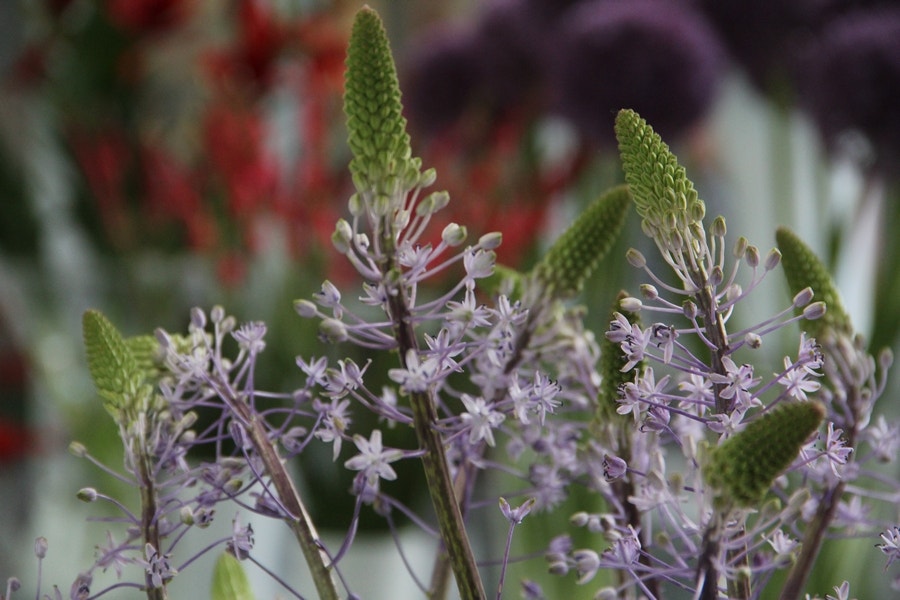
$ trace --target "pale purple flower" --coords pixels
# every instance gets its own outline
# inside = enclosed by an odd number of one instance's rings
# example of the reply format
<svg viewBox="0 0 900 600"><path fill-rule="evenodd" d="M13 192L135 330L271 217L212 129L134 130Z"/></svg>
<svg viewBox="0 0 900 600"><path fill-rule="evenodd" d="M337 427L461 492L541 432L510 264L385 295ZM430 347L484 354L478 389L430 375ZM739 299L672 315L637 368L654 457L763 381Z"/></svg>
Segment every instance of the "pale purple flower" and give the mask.
<svg viewBox="0 0 900 600"><path fill-rule="evenodd" d="M226 546L227 551L239 560L243 560L247 558L254 545L253 528L249 523L246 527L241 526L240 518L237 514L233 520L232 535Z"/></svg>
<svg viewBox="0 0 900 600"><path fill-rule="evenodd" d="M721 358L727 374L723 375L711 372L709 376L714 384L724 385L719 394L721 398L732 400L734 410L744 410L750 406L760 404L759 400L754 398L749 390L760 382L760 378L754 378L754 367L749 364L743 364L739 367L730 357L726 356Z"/></svg>
<svg viewBox="0 0 900 600"><path fill-rule="evenodd" d="M161 554L154 548L152 544L148 543L145 546L145 560L139 560L140 564L144 567L146 573L150 579L150 585L154 588L162 588L165 582L172 578L177 574L177 570L171 567L168 555Z"/></svg>
<svg viewBox="0 0 900 600"><path fill-rule="evenodd" d="M479 279L487 277L493 273L496 260L496 256L494 252L485 250L478 248L470 248L465 251L463 260L466 273L471 279Z"/></svg>
<svg viewBox="0 0 900 600"><path fill-rule="evenodd" d="M838 469L841 466L846 465L849 455L853 452L853 447L846 447L846 442L843 438L843 431L840 429L834 430L834 423L829 422L827 426L827 431L825 441L824 455L828 460L830 466L833 473L837 478L841 478L841 474Z"/></svg>
<svg viewBox="0 0 900 600"><path fill-rule="evenodd" d="M784 361L785 370L778 380L779 384L785 387L788 395L797 400L802 401L808 401L807 394L815 392L819 390L822 385L817 381L813 381L808 378L811 373L811 370L808 363L801 368L794 364L789 357L785 356Z"/></svg>
<svg viewBox="0 0 900 600"><path fill-rule="evenodd" d="M384 448L382 442L382 434L380 430L376 429L371 432L370 438L367 439L360 435L355 435L353 439L359 451L357 455L347 460L344 464L346 468L362 472L369 486L376 487L379 479L396 480L397 474L389 464L402 458L403 453L400 449Z"/></svg>
<svg viewBox="0 0 900 600"><path fill-rule="evenodd" d="M588 582L595 576L601 565L600 555L595 551L588 549L580 549L572 552L572 557L576 571L578 575L577 584L581 585Z"/></svg>
<svg viewBox="0 0 900 600"><path fill-rule="evenodd" d="M460 418L469 432L468 437L469 443L474 444L483 440L490 446L495 446L495 441L492 430L505 420L505 415L497 411L482 397L474 397L463 393L461 399L467 411L460 414Z"/></svg>
<svg viewBox="0 0 900 600"><path fill-rule="evenodd" d="M340 453L344 432L352 421L347 413L350 401L346 399L340 400L334 397L329 405L323 405L317 400L313 405L323 416L321 423L314 435L325 443L333 443L333 460L336 460Z"/></svg>
<svg viewBox="0 0 900 600"><path fill-rule="evenodd" d="M252 355L257 355L265 349L266 344L264 339L267 329L265 323L259 321L247 323L240 326L232 335L239 345L240 349L247 352Z"/></svg>
<svg viewBox="0 0 900 600"><path fill-rule="evenodd" d="M889 558L885 568L889 567L892 563L900 558L900 527L894 527L887 530L880 535L883 543L875 546L880 550Z"/></svg>
<svg viewBox="0 0 900 600"><path fill-rule="evenodd" d="M421 360L415 350L411 349L406 352L406 367L389 369L388 376L400 385L403 390L409 393L425 392L436 376L440 365L440 361L431 357Z"/></svg>

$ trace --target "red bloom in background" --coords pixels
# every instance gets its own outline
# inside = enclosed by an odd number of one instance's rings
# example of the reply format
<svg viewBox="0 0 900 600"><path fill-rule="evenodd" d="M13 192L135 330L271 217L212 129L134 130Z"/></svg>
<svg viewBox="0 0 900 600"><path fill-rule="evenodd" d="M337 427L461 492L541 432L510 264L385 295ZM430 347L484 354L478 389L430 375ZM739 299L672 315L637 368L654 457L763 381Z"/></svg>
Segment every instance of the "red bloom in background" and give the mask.
<svg viewBox="0 0 900 600"><path fill-rule="evenodd" d="M172 29L184 23L190 15L194 0L106 0L105 5L108 17L116 26L125 31L136 34L150 34Z"/></svg>

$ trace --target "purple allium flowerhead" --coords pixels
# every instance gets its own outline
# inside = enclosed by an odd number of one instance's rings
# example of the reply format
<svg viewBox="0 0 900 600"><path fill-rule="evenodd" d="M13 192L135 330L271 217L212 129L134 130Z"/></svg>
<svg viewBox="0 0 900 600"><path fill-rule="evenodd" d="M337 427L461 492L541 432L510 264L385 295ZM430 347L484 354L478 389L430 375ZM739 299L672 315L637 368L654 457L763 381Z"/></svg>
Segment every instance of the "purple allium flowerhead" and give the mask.
<svg viewBox="0 0 900 600"><path fill-rule="evenodd" d="M700 7L718 31L731 56L747 73L752 83L763 91L771 92L773 84L788 81L792 73L793 60L804 40L811 32L829 0L701 0Z"/></svg>
<svg viewBox="0 0 900 600"><path fill-rule="evenodd" d="M439 133L458 120L475 99L474 91L478 83L481 69L475 47L472 32L461 28L428 30L411 44L407 52L408 60L402 73L401 86L405 111L412 128L425 135Z"/></svg>
<svg viewBox="0 0 900 600"><path fill-rule="evenodd" d="M875 153L876 168L888 173L895 172L900 160L900 7L891 9L877 8L843 15L824 27L816 42L812 42L803 64L801 84L801 100L819 127L827 143L833 145L843 132L854 131L862 133L872 145Z"/></svg>
<svg viewBox="0 0 900 600"><path fill-rule="evenodd" d="M621 108L630 108L640 113L666 139L676 138L699 120L709 109L714 99L721 72L723 50L715 34L702 17L687 5L671 0L595 0L576 5L562 17L555 31L554 67L550 75L554 78L557 109L561 115L569 119L584 137L603 144L613 144L614 118Z"/></svg>
<svg viewBox="0 0 900 600"><path fill-rule="evenodd" d="M481 14L475 28L474 41L481 71L480 82L481 92L491 108L500 111L520 105L528 101L534 94L542 80L544 45L548 39L542 30L546 25L529 18L523 0L492 0Z"/></svg>

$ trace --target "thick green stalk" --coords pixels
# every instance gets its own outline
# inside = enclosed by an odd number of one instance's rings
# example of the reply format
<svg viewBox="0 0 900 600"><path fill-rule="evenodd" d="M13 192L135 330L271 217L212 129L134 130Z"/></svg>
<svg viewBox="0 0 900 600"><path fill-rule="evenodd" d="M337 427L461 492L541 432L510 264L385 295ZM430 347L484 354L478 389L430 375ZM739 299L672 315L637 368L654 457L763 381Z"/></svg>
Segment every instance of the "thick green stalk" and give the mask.
<svg viewBox="0 0 900 600"><path fill-rule="evenodd" d="M309 568L315 586L321 600L338 600L338 594L332 571L327 565L330 560L323 550L323 546L309 514L305 507L292 479L272 442L268 437L264 424L247 403L220 389L220 396L237 418L238 422L243 424L255 450L261 460L281 503L291 515L284 519L296 538Z"/></svg>

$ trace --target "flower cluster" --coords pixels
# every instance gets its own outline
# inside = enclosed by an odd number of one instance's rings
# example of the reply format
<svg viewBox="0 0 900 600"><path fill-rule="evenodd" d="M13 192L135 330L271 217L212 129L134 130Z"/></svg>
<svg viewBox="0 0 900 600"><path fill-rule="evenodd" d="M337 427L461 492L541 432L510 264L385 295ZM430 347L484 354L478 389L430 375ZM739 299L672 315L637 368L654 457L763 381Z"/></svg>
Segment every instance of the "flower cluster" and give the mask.
<svg viewBox="0 0 900 600"><path fill-rule="evenodd" d="M583 545L564 533L527 552L544 555L552 575L575 574L581 586L602 578L596 598L661 598L677 588L700 598L759 599L777 571L787 571L781 597L798 598L824 541L829 534L872 536L890 566L900 555L898 528L874 509L900 500L900 486L871 465L894 460L899 426L873 413L891 361L887 352L874 359L854 331L822 264L790 230L777 231L778 248L765 255L742 237L728 251L723 217L704 225L705 206L676 158L649 125L632 110L620 111L615 123L627 184L598 197L527 273L497 267L495 251L502 236L491 232L468 244L464 226L449 223L435 240L428 236L430 219L450 201L446 192L425 193L437 177L412 155L393 60L381 21L370 8L356 17L348 52L345 102L355 191L331 238L333 245L359 276L353 295L329 281L293 306L300 318L316 320L321 344L362 349L371 358L362 363L349 356L296 357L298 387L290 392L267 391L255 375L268 330L263 322L239 323L220 307L192 310L187 333L124 338L100 312L85 313L84 330L90 372L125 445L123 482L141 491L138 511L91 487L79 491L80 499L113 503L126 527L122 543L110 533L94 564L72 583L71 599L94 598L120 588L140 589L152 600L168 598L167 586L198 558L183 555L182 539L237 506L230 535L209 541L202 552L223 551L214 586L231 597L246 588L242 565L250 563L273 575L294 598L302 595L254 557L255 530L245 515L280 520L295 538L320 598L359 597L343 571L365 510L384 518L405 561L398 525L412 522L435 538L436 560L431 579L409 574L426 596L446 597L451 574L463 599L486 598L480 562L469 536L475 516L507 528L497 598L514 555L513 532L530 513L568 510L571 489L582 486L597 502L572 514L570 524L588 531ZM626 258L647 276L639 297L621 294L601 337L584 327L584 309L568 303L608 251L632 202L661 255L657 262L632 249ZM326 447L336 465L353 474L354 510L341 545L333 549L320 537L287 463L315 444ZM793 297L783 311L750 326L733 327L734 318L778 267L783 265ZM404 502L395 490L403 461L420 462L431 507ZM798 343L766 374L773 335L798 329ZM93 593L95 574L114 569L118 582ZM450 273L453 282L440 292L422 283ZM525 598L545 597L538 582L525 581ZM392 430L409 430L411 441L393 444ZM380 373L372 366L384 356L394 362ZM83 445L73 444L73 453L93 461ZM834 588L838 598L850 596L847 582ZM34 552L41 561L48 545L39 539ZM499 504L499 513L478 514Z"/></svg>

